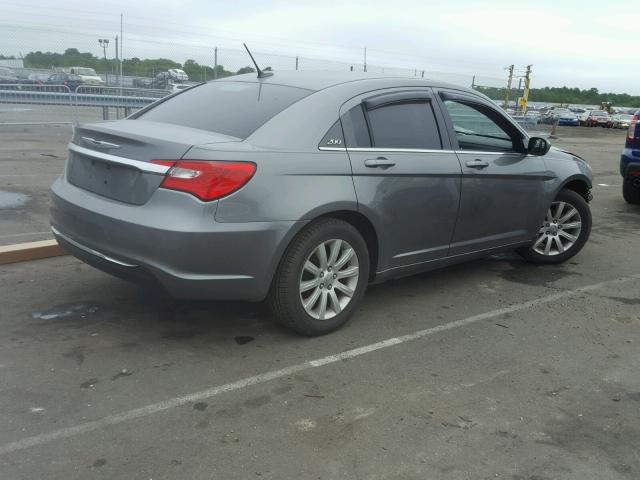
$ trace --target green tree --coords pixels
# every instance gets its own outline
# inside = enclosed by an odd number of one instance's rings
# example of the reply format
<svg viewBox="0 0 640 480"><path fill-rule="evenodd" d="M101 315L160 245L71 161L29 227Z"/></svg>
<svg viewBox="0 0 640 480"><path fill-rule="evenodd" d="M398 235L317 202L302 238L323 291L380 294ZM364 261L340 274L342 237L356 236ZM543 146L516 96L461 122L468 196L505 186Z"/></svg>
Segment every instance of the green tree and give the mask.
<svg viewBox="0 0 640 480"><path fill-rule="evenodd" d="M256 71L255 69L249 66L246 66L241 68L235 73L238 75L250 73L255 73Z"/></svg>

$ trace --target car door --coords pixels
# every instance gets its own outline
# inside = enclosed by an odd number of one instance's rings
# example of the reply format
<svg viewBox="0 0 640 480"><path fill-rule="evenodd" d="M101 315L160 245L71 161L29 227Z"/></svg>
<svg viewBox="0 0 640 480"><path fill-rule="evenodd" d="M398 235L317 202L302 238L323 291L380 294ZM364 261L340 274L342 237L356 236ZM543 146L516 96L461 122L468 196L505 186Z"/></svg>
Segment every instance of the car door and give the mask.
<svg viewBox="0 0 640 480"><path fill-rule="evenodd" d="M461 168L455 153L451 149L448 137L441 132L442 114L433 104L432 90L427 88L391 89L374 92L355 98L343 105L341 115L346 147L352 166L354 184L360 209L375 221L379 238L379 272L395 268L423 263L446 256L455 224L459 201Z"/></svg>
<svg viewBox="0 0 640 480"><path fill-rule="evenodd" d="M461 197L458 219L448 255L454 256L528 241L533 238L539 226L540 214L544 209L544 182L551 179L542 157L527 155L525 145L528 140L523 132L499 110L480 97L446 90L439 90L438 101L444 112L452 141L462 168Z"/></svg>

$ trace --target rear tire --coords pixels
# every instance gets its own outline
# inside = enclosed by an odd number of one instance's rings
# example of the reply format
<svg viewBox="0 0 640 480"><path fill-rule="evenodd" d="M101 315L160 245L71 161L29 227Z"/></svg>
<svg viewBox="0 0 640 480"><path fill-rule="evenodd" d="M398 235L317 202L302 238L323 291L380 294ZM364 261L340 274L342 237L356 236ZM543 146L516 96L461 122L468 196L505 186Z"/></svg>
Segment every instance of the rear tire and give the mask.
<svg viewBox="0 0 640 480"><path fill-rule="evenodd" d="M555 264L562 263L580 252L589 238L592 224L592 217L588 203L579 193L563 188L549 207L547 215L532 245L517 252L531 263L544 264Z"/></svg>
<svg viewBox="0 0 640 480"><path fill-rule="evenodd" d="M623 182L622 193L623 191L623 197L626 202L630 204L636 205L640 204L640 187L634 185L632 181L625 179Z"/></svg>
<svg viewBox="0 0 640 480"><path fill-rule="evenodd" d="M336 330L346 323L362 299L369 280L369 256L366 243L356 228L344 221L332 218L325 218L313 222L299 233L285 252L274 278L268 299L269 306L276 320L286 327L302 335L313 336L326 334Z"/></svg>

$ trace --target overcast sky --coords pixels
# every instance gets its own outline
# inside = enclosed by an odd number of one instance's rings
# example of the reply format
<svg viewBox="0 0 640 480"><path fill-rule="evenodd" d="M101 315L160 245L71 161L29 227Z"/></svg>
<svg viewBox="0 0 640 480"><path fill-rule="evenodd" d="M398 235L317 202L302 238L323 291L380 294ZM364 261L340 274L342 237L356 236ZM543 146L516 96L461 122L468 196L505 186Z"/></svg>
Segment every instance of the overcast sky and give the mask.
<svg viewBox="0 0 640 480"><path fill-rule="evenodd" d="M567 85L640 95L639 69L635 43L637 21L640 16L640 2L629 0L594 2L566 0L504 1L375 1L238 0L221 2L213 0L110 0L106 2L90 2L85 0L3 0L3 14L0 20L0 53L18 55L32 50L59 51L71 46L102 55L96 38L112 38L119 32L119 14L124 13L124 57L167 57L183 63L188 57L213 65L212 46L220 46L220 63L233 68L247 64L246 58L236 51L245 40L259 54L260 62L278 69L295 67L294 56L302 56L301 67L339 68L338 63L314 62L306 59L322 59L355 64L363 62L363 47L367 47L369 64L429 72L448 72L479 76L481 83L494 84L506 77L505 66L513 63L522 70L526 64L533 64L533 87ZM113 56L113 39L108 54Z"/></svg>

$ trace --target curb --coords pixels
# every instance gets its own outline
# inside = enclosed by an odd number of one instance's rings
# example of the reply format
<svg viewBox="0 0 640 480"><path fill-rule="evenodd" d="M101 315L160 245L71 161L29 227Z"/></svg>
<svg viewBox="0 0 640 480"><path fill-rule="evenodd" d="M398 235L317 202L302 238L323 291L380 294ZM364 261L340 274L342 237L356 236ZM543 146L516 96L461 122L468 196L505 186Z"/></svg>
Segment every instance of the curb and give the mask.
<svg viewBox="0 0 640 480"><path fill-rule="evenodd" d="M0 246L0 265L47 258L57 256L65 255L67 254L57 242L56 240L45 240L41 241L23 243L10 245Z"/></svg>

